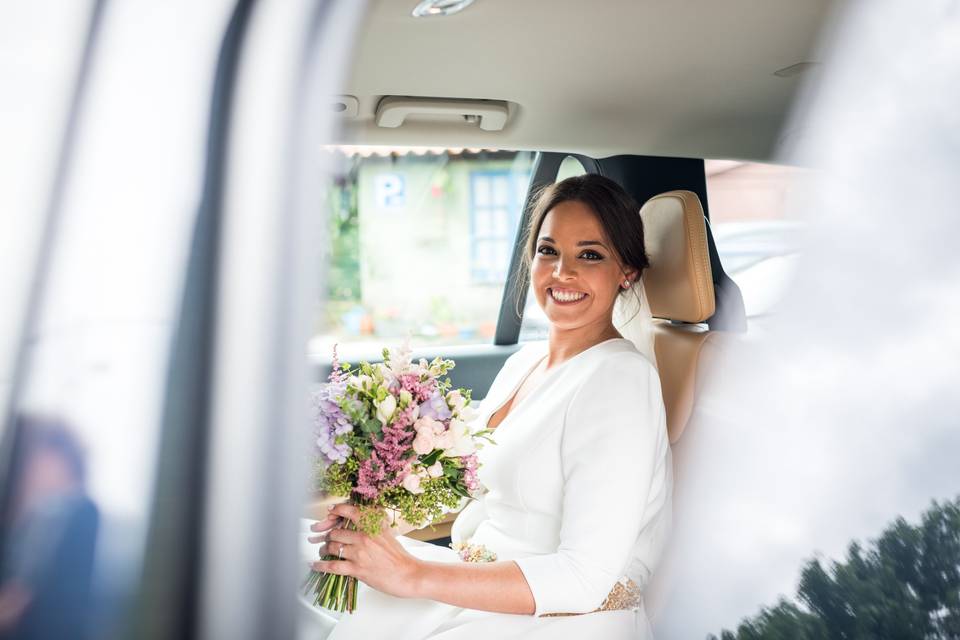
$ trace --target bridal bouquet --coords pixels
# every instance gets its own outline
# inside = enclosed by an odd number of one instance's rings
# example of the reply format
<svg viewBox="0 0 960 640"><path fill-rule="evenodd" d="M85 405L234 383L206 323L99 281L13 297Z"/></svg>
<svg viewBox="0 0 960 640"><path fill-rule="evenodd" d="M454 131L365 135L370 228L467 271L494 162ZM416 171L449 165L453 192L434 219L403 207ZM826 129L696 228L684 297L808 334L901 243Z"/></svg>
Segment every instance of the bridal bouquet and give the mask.
<svg viewBox="0 0 960 640"><path fill-rule="evenodd" d="M455 365L452 360L441 359L412 361L408 346L395 350L383 349L383 364L362 363L354 370L347 364L340 365L334 349L333 368L327 383L312 395L315 438L315 490L351 501L362 509L357 525L349 521L342 525L373 535L380 533L385 509L393 510L408 523L424 525L457 508L463 498L477 498L482 490L477 477L477 449L483 446L482 440L492 441L489 430L472 432L470 422L475 418L469 390L451 388L450 378L442 379ZM350 613L356 608L357 578L311 570L303 585L304 594L315 593L314 605ZM338 559L333 554L322 559Z"/></svg>

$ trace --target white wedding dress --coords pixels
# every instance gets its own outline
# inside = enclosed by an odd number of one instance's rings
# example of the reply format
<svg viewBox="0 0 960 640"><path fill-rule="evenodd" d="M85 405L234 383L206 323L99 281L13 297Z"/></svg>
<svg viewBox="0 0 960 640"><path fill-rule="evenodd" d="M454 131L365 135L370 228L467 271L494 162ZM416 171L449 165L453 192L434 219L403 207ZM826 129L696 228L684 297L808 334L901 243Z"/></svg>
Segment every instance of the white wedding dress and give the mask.
<svg viewBox="0 0 960 640"><path fill-rule="evenodd" d="M516 561L530 586L537 607L533 616L471 610L436 601L395 598L360 584L357 612L343 615L328 637L332 640L365 640L369 638L452 640L485 640L513 638L633 640L652 637L642 602L637 610L604 611L574 616L538 617L551 612L588 612L598 608L619 578L630 578L642 589L651 576L665 544L670 525L672 467L659 379L655 366L628 339L616 338L595 345L548 371L537 388L515 405L492 434L497 443L481 449L479 477L488 491L481 499L470 502L454 521L452 539L484 544L502 560ZM511 398L523 380L547 354L546 342L527 344L507 360L478 409L481 425ZM412 555L431 561L462 562L452 549L401 537L397 538Z"/></svg>

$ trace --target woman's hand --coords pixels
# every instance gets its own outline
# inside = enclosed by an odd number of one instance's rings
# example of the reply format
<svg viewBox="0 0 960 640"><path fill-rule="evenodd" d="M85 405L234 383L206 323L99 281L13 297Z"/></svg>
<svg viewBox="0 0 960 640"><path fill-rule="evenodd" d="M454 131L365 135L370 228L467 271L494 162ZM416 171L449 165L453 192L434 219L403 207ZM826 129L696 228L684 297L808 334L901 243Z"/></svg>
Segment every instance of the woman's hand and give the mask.
<svg viewBox="0 0 960 640"><path fill-rule="evenodd" d="M321 534L308 538L313 543L322 542L321 555L333 555L342 557L338 560L318 561L312 564L313 569L328 573L353 576L373 588L385 593L399 597L413 597L422 568L420 560L408 553L396 539L396 531L389 524L385 515L380 533L372 537L362 532L333 527L340 516L356 523L360 514L359 508L349 504L339 504L332 507L327 518L312 525L311 530Z"/></svg>
<svg viewBox="0 0 960 640"><path fill-rule="evenodd" d="M326 533L333 528L338 526L342 519L340 516L332 513L332 508L336 505L332 505L328 508L330 511L327 516L322 520L316 522L309 527L311 531L320 534L308 537L308 541L314 544L326 541ZM397 515L390 516L389 510L385 518L390 524L385 528L392 536L403 535L417 528L405 521Z"/></svg>

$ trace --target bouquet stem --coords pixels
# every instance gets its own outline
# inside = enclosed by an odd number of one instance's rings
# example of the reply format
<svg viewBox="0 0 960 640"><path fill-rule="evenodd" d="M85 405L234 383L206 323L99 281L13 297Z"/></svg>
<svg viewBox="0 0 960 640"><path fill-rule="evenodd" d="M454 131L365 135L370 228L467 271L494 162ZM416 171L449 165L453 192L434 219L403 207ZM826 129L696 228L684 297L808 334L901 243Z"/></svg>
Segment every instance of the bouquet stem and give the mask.
<svg viewBox="0 0 960 640"><path fill-rule="evenodd" d="M354 577L322 572L311 569L301 586L304 595L314 594L314 605L335 611L352 613L357 607L357 592L358 580ZM348 520L342 519L345 523L342 527L351 530L356 530L354 523ZM325 554L320 559L325 560L339 560L337 555Z"/></svg>

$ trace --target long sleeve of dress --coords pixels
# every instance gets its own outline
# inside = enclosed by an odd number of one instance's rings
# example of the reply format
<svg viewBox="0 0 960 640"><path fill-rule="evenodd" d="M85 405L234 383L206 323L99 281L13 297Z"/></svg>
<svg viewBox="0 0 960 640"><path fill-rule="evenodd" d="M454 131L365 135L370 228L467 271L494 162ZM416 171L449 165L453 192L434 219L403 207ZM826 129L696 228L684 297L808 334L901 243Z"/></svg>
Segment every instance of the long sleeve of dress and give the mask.
<svg viewBox="0 0 960 640"><path fill-rule="evenodd" d="M556 553L521 558L516 560L528 583L536 603L535 615L554 612L587 612L598 608L630 563L639 537L659 506L651 501L658 485L662 487L667 469L669 448L659 377L649 361L637 353L617 353L605 359L574 393L566 412L561 441L563 488L560 543Z"/></svg>

